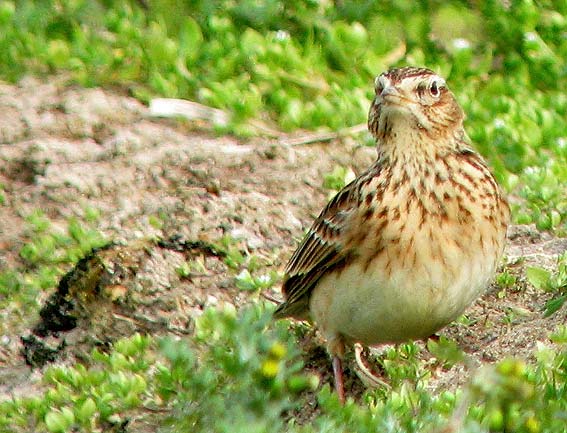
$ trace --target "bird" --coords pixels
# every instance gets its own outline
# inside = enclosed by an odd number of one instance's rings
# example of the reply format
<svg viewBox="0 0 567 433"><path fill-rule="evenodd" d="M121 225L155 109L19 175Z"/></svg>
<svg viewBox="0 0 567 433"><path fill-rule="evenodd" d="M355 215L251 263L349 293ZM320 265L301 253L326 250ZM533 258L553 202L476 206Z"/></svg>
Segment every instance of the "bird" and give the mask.
<svg viewBox="0 0 567 433"><path fill-rule="evenodd" d="M428 338L461 315L469 305L485 291L495 274L503 253L511 212L504 194L481 155L474 150L464 129L465 114L443 78L430 69L409 66L391 69L377 76L374 82L375 94L368 113L368 130L375 140L377 155L375 162L334 196L322 210L291 257L285 269L282 286L283 300L273 312L274 319L289 318L312 321L325 340L332 361L335 390L341 403L345 402L343 371L345 347L352 344L374 346Z"/></svg>

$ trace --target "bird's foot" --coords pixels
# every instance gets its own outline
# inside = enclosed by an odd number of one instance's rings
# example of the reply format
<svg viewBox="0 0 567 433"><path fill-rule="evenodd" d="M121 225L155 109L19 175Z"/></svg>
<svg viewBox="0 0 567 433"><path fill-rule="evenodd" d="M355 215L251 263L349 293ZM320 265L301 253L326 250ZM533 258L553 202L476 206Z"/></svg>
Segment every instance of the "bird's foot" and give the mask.
<svg viewBox="0 0 567 433"><path fill-rule="evenodd" d="M371 372L370 370L365 364L362 358L362 353L364 349L361 344L357 343L354 346L355 350L355 354L356 364L355 371L357 375L367 388L371 388L373 389L383 387L391 390L391 386Z"/></svg>

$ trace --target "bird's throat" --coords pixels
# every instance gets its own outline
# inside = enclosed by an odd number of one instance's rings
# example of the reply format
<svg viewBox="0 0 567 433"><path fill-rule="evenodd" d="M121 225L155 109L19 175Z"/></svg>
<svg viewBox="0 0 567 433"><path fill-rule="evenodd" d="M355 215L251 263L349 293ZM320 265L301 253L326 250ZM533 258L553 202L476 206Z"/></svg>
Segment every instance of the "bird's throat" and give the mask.
<svg viewBox="0 0 567 433"><path fill-rule="evenodd" d="M432 134L417 123L398 117L397 118L385 119L377 139L377 145L378 159L387 164L394 164L426 166L446 154L458 151L464 144L462 138L464 134L462 130L453 130L448 134Z"/></svg>

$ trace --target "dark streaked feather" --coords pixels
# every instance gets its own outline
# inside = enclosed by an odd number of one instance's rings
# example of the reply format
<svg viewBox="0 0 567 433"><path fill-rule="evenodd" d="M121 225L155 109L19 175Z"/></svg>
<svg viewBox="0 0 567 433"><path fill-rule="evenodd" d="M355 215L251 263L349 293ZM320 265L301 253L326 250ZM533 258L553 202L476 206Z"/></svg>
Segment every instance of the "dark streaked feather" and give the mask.
<svg viewBox="0 0 567 433"><path fill-rule="evenodd" d="M290 316L300 318L305 318L309 309L309 299L312 291L321 277L328 272L347 264L354 255L354 251L349 250L345 245L353 215L360 210L361 200L361 188L372 175L366 174L344 187L324 208L291 258L285 270L285 275L282 290L286 299L275 311L274 316L278 318Z"/></svg>

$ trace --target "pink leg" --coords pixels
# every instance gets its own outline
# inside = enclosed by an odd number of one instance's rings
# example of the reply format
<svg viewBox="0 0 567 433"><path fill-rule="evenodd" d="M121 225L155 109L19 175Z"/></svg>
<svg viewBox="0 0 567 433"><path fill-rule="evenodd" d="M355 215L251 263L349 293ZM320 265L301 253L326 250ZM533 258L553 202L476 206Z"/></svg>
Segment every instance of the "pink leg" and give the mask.
<svg viewBox="0 0 567 433"><path fill-rule="evenodd" d="M335 389L338 395L339 400L343 405L345 402L345 394L344 389L343 374L342 361L339 356L335 355L332 361L334 375L335 385Z"/></svg>
<svg viewBox="0 0 567 433"><path fill-rule="evenodd" d="M342 405L345 403L345 395L343 375L343 361L345 350L343 339L338 335L331 335L327 340L327 349L332 358L333 373L334 375L335 390Z"/></svg>

